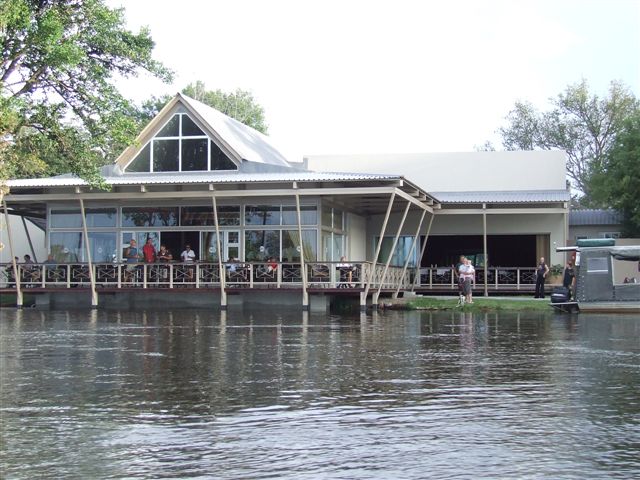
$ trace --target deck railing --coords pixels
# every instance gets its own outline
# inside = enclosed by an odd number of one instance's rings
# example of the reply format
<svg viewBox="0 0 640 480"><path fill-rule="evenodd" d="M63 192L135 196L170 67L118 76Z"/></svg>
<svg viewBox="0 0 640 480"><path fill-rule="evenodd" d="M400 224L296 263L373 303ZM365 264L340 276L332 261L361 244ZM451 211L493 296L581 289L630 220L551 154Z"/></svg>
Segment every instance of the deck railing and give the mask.
<svg viewBox="0 0 640 480"><path fill-rule="evenodd" d="M314 262L305 263L306 282L309 288L364 288L371 276L370 288L395 289L399 286L403 290L414 288L421 290L457 289L456 276L452 267L436 267L420 268L418 279L416 269L407 269L404 273L402 267L390 266L384 275L384 265L367 262ZM96 286L106 288L220 288L220 264L203 262L187 263L103 263L93 264ZM251 288L270 287L280 288L301 287L303 283L302 270L300 263L280 262L271 265L260 262L226 262L224 266L226 288ZM63 264L18 264L20 283L23 288L73 288L90 286L89 264L84 263ZM488 286L491 290L510 289L531 289L535 283L535 268L491 267L487 273ZM0 289L15 285L12 264L0 264ZM475 287L484 287L484 269L476 269Z"/></svg>

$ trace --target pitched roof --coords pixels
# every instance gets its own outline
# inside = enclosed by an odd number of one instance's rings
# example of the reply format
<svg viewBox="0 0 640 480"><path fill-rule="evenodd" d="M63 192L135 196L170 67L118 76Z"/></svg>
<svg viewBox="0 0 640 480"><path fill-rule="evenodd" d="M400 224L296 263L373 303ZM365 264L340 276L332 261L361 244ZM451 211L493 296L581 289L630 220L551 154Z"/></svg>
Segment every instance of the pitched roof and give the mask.
<svg viewBox="0 0 640 480"><path fill-rule="evenodd" d="M575 226L588 225L620 225L622 222L622 214L618 211L607 209L576 209L569 212L569 225Z"/></svg>
<svg viewBox="0 0 640 480"><path fill-rule="evenodd" d="M451 203L456 203L460 204L469 203L529 203L552 202L567 202L571 199L568 190L520 190L518 191L476 191L454 192L430 192L435 198L444 204Z"/></svg>
<svg viewBox="0 0 640 480"><path fill-rule="evenodd" d="M243 159L252 162L283 166L291 166L286 159L273 144L269 137L207 105L180 93L176 97L189 109L196 113L200 120L211 130L219 135L223 141Z"/></svg>

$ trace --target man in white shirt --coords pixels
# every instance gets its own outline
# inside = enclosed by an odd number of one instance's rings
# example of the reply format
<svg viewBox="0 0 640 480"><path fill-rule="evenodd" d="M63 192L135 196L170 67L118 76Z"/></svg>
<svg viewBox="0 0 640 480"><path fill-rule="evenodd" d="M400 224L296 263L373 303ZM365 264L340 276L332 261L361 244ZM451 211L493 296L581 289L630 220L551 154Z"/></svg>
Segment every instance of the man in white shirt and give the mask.
<svg viewBox="0 0 640 480"><path fill-rule="evenodd" d="M186 244L185 249L181 254L181 261L188 265L192 265L195 262L196 256L195 252L191 248L190 244ZM185 275L185 280L189 282L193 282L194 272L194 267L190 266L186 268Z"/></svg>

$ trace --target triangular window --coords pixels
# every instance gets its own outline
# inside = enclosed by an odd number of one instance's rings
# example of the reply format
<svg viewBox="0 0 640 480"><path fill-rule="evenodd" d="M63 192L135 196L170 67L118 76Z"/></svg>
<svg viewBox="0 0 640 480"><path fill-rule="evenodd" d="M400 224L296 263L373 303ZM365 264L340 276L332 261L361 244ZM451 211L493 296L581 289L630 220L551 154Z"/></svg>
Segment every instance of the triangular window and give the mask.
<svg viewBox="0 0 640 480"><path fill-rule="evenodd" d="M206 134L187 113L176 113L169 120L125 168L125 172L162 172L232 170L237 170L237 166Z"/></svg>

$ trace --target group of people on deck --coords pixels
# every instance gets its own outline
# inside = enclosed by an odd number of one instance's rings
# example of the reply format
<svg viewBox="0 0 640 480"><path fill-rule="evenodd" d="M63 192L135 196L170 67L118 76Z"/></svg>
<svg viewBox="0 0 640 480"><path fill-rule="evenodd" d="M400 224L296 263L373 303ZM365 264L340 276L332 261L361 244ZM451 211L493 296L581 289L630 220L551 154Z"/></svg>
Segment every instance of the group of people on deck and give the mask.
<svg viewBox="0 0 640 480"><path fill-rule="evenodd" d="M160 248L157 252L152 238L147 238L145 245L142 248L142 252L140 253L135 239L131 239L129 243L129 247L125 250L124 255L126 262L132 264L139 263L141 259L146 263L156 263L154 262L166 263L173 260L173 256L164 244L161 244ZM193 263L196 259L196 254L191 248L190 244L186 243L184 251L179 255L183 263Z"/></svg>

